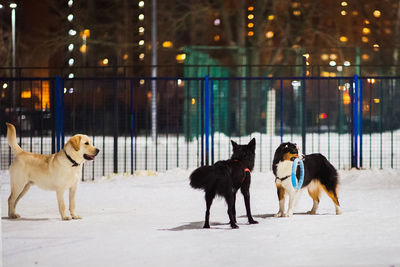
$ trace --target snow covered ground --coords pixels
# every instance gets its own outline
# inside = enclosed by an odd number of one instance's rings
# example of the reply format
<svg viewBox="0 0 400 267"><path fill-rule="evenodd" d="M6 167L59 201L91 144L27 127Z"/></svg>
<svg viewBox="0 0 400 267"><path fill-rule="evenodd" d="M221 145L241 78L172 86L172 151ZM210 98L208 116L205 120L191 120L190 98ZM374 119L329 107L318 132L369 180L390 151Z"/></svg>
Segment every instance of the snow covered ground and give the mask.
<svg viewBox="0 0 400 267"><path fill-rule="evenodd" d="M239 229L230 229L224 201L216 198L211 210L211 229L202 229L205 207L203 193L190 188L188 184L189 171L176 169L153 176L113 176L108 179L98 179L94 182L84 182L79 185L77 196L77 210L84 219L75 221L61 221L58 212L55 193L33 187L18 205L17 211L23 217L18 220L7 220L7 200L9 193L9 176L7 171L0 171L3 256L3 266L153 266L340 266L358 265L369 266L400 266L400 170L341 171L341 185L339 193L343 214L334 216L334 205L325 194L322 199L318 215L304 215L312 206L311 198L304 191L298 205L297 212L292 218L274 218L273 214L277 211L278 205L272 172L253 173L251 192L252 211L255 219L260 223L256 225L248 225L242 197L238 193L237 205Z"/></svg>

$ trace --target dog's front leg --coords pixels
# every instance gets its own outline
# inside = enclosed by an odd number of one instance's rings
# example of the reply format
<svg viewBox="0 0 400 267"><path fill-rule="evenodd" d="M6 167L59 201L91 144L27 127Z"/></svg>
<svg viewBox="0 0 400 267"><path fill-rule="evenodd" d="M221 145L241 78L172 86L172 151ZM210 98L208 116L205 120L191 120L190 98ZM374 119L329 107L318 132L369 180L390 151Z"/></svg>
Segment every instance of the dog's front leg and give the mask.
<svg viewBox="0 0 400 267"><path fill-rule="evenodd" d="M72 219L81 219L82 217L76 214L75 209L76 205L75 198L77 188L77 184L76 182L69 190L69 208Z"/></svg>
<svg viewBox="0 0 400 267"><path fill-rule="evenodd" d="M293 191L289 193L289 205L287 213L283 216L288 217L294 216L293 215L293 210L295 209L298 195L298 192L297 192L293 190Z"/></svg>
<svg viewBox="0 0 400 267"><path fill-rule="evenodd" d="M285 208L285 190L282 186L277 184L277 193L279 201L279 209L278 213L273 216L277 217L283 217L285 213L284 214Z"/></svg>
<svg viewBox="0 0 400 267"><path fill-rule="evenodd" d="M60 214L62 218L62 220L71 220L71 217L68 216L66 212L66 208L64 200L64 190L58 190L56 191L57 195L58 205Z"/></svg>

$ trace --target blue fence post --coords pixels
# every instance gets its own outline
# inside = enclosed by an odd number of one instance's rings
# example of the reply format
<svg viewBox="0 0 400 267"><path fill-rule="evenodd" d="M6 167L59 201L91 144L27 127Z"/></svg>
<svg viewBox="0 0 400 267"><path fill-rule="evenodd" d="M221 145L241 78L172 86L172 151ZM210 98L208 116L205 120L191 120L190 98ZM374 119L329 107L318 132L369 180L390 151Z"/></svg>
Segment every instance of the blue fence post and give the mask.
<svg viewBox="0 0 400 267"><path fill-rule="evenodd" d="M65 139L64 126L64 88L64 79L60 79L60 135L61 135L60 139L61 145L60 143L60 148L64 148Z"/></svg>
<svg viewBox="0 0 400 267"><path fill-rule="evenodd" d="M353 106L353 134L352 141L353 139L352 150L352 162L351 167L358 168L358 146L359 126L359 120L358 111L359 103L358 105L359 99L358 101L359 95L358 75L355 75L354 78L353 100L352 104Z"/></svg>
<svg viewBox="0 0 400 267"><path fill-rule="evenodd" d="M211 80L210 93L210 100L211 108L210 112L211 112L210 116L211 124L211 164L215 163L214 162L214 87L213 80Z"/></svg>
<svg viewBox="0 0 400 267"><path fill-rule="evenodd" d="M209 129L210 117L209 119L210 113L210 105L209 86L209 77L207 74L205 77L205 121L204 119L205 125L204 124L205 132L205 164L208 165L209 165Z"/></svg>
<svg viewBox="0 0 400 267"><path fill-rule="evenodd" d="M60 149L60 137L61 133L60 126L60 121L61 117L60 110L60 77L58 76L56 76L55 89L55 105L56 107L55 112L55 116L56 124L55 122L56 128L56 151L57 153Z"/></svg>
<svg viewBox="0 0 400 267"><path fill-rule="evenodd" d="M361 79L357 79L359 80L359 132L359 168L362 168L363 165L362 160L362 148L363 144L362 139L362 106L363 94L362 85L362 81Z"/></svg>
<svg viewBox="0 0 400 267"><path fill-rule="evenodd" d="M204 84L205 82L202 78L201 81L201 89L200 96L201 94L200 101L200 131L201 131L200 135L201 143L200 147L201 151L200 152L201 162L201 166L204 166L204 125L204 89L205 85Z"/></svg>

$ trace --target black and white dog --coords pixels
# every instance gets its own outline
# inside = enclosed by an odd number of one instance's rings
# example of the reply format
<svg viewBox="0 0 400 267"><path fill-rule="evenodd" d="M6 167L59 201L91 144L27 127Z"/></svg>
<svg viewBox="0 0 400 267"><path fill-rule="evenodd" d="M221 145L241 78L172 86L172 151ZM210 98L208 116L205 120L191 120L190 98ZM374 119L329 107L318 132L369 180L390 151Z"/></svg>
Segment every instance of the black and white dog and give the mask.
<svg viewBox="0 0 400 267"><path fill-rule="evenodd" d="M294 190L291 179L293 162L295 158L299 158L303 160L304 166L304 181L301 189L307 188L309 194L313 200L313 207L307 214L316 214L319 204L321 191L325 191L329 197L333 200L336 210L336 214L341 214L337 193L338 185L338 173L334 167L322 154L316 153L303 156L299 156L299 150L296 144L288 142L286 143L282 143L276 150L274 156L272 168L276 179L275 181L277 189L277 193L279 201L279 210L275 217L288 217L292 216L300 190ZM289 194L289 206L287 212L285 213L285 194ZM299 180L300 172L299 167L297 169L296 175Z"/></svg>

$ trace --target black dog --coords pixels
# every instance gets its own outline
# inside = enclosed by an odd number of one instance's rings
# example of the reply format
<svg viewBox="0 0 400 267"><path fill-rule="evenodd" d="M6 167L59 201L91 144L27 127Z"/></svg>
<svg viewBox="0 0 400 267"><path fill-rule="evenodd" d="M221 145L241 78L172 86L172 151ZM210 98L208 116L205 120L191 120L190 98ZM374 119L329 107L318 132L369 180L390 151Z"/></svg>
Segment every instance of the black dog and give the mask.
<svg viewBox="0 0 400 267"><path fill-rule="evenodd" d="M213 200L216 195L217 194L225 198L228 206L228 212L231 228L238 228L236 221L236 212L235 208L236 194L239 188L240 188L244 198L248 220L250 224L254 224L259 223L252 218L250 206L250 195L249 191L251 179L250 173L253 169L255 156L255 140L254 138L246 145L239 145L232 140L233 152L231 159L217 162L211 166L202 166L193 171L190 177L190 185L196 189L203 189L205 192L206 206L205 223L203 228L210 228L209 221L210 208Z"/></svg>

